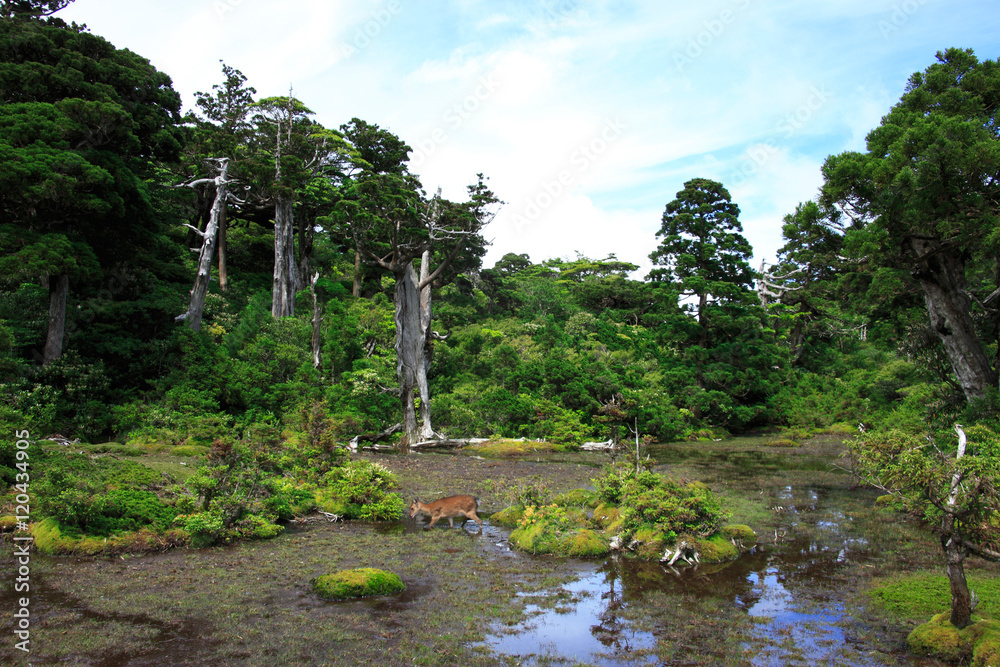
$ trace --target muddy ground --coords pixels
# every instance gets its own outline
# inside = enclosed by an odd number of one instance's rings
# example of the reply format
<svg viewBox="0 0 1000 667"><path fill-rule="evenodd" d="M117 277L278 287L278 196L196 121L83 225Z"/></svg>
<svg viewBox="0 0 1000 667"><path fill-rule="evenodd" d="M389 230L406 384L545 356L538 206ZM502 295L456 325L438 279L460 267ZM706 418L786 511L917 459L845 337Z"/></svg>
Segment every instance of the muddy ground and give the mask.
<svg viewBox="0 0 1000 667"><path fill-rule="evenodd" d="M727 567L669 572L658 564L637 564L626 559L591 561L525 555L509 550L504 530L489 524L488 515L503 508L511 488L530 482L554 493L588 486L608 457L594 453L563 454L494 461L455 453L367 454L398 473L403 497L426 500L457 493L477 494L487 524L480 535L473 523L449 529L446 522L429 530L407 518L382 524L330 523L319 518L293 526L273 540L200 550L181 549L162 554L113 558L49 558L34 554L31 563L31 652L22 655L9 632L0 649L3 664L62 665L485 665L510 664L707 665L798 665L821 664L866 665L936 665L908 657L902 641L917 619L891 619L868 607L863 591L873 578L899 571L941 570L938 546L920 527L872 510L874 493L853 487L851 476L836 468L842 437L816 437L800 448L768 447L766 438L654 446L647 450L656 469L681 478L703 480L723 496L735 522L750 524L761 535L758 551ZM311 592L310 581L321 574L362 565L398 572L408 588L401 595L350 602L323 602ZM9 623L15 605L14 566L6 543L0 604ZM577 633L596 647L581 655L558 633ZM769 607L793 603L767 598L776 590L793 601L794 615L767 614ZM555 633L543 642L532 633L542 619L556 619ZM996 576L996 569L972 562L971 566ZM587 606L597 609L593 618L577 615Z"/></svg>

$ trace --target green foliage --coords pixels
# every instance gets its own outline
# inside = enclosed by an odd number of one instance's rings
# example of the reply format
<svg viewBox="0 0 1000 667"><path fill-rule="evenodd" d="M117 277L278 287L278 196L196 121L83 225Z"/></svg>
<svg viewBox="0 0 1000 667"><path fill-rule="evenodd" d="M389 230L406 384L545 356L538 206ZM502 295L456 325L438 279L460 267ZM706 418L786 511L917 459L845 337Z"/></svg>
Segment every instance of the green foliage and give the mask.
<svg viewBox="0 0 1000 667"><path fill-rule="evenodd" d="M325 475L322 483L316 494L317 504L326 511L342 515L346 518L374 521L395 520L403 513L405 506L403 499L397 494L390 491L399 486L394 474L380 464L367 461L362 459L350 462L343 466L331 470Z"/></svg>
<svg viewBox="0 0 1000 667"><path fill-rule="evenodd" d="M616 505L620 508L622 520L621 531L626 537L635 535L644 530L661 535L668 540L681 535L710 536L720 528L727 517L718 498L704 485L695 482L682 486L671 480L646 470L637 471L631 466L608 466L600 477L593 480L600 499L607 504Z"/></svg>
<svg viewBox="0 0 1000 667"><path fill-rule="evenodd" d="M358 568L320 576L312 582L313 589L322 597L329 599L341 599L382 595L389 595L405 591L405 586L400 577L396 574L373 568Z"/></svg>

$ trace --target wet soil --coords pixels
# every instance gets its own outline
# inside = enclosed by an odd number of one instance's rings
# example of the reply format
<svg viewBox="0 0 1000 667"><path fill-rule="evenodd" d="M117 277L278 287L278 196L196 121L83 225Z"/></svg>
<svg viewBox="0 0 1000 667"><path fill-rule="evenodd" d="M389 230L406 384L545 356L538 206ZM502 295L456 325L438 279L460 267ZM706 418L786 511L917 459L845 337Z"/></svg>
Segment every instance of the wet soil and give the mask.
<svg viewBox="0 0 1000 667"><path fill-rule="evenodd" d="M506 489L528 480L554 493L587 486L607 459L604 454L563 454L519 460L487 460L451 452L371 456L398 474L404 497L425 500L461 492L478 495L485 528L439 525L431 529L409 519L381 524L312 522L291 526L275 540L127 558L53 558L31 555L31 653L23 656L10 638L0 645L0 663L42 665L454 665L902 665L933 666L907 655L902 641L916 619L889 619L868 606L864 591L871 578L901 571L940 570L939 548L921 528L871 508L875 497L834 466L842 449L840 438L825 436L793 449L768 447L764 439L652 446L647 452L655 469L678 477L706 481L725 501L734 521L752 526L761 537L757 550L731 564L672 569L619 556L598 561L529 556L509 549L506 530L490 525L489 514L503 508ZM346 602L322 601L311 592L310 581L321 574L364 565L398 572L408 588L400 595ZM0 609L15 609L14 566L8 555L0 567ZM970 570L996 574L996 568L970 561Z"/></svg>

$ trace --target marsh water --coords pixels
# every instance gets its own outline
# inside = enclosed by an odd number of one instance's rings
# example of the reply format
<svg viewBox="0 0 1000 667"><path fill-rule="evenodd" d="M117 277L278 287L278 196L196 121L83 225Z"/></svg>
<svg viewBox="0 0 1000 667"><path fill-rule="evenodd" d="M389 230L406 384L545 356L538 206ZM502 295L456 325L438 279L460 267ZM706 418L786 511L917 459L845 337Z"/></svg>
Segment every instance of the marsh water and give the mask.
<svg viewBox="0 0 1000 667"><path fill-rule="evenodd" d="M873 509L875 494L852 486L849 475L830 471L824 444L796 453L759 451L738 443L713 449L689 447L654 453L657 470L708 483L759 536L757 548L732 563L675 568L618 555L593 561L533 556L510 550L506 530L493 525L427 529L407 518L381 525L318 522L290 529L276 539L204 550L180 550L134 558L51 558L32 555L33 664L116 665L204 664L555 665L770 665L927 666L939 664L910 657L903 646L906 628L866 617L859 597L874 572L933 568L926 544L896 549L898 544L921 539L919 531L902 536ZM404 494L428 495L459 479L467 490L488 477L546 475L554 489L578 488L597 472L599 459L581 467L574 458L557 461L492 461L440 454L382 460L400 475ZM319 600L310 589L310 579L332 569L370 564L401 573L408 588L402 595L342 603ZM13 590L0 590L0 604L13 609ZM0 660L28 661L0 646Z"/></svg>
<svg viewBox="0 0 1000 667"><path fill-rule="evenodd" d="M783 518L771 542L730 564L672 567L615 556L579 569L578 580L559 589L565 599L550 609L530 608L530 620L521 627L503 629L487 637L486 644L500 654L543 657L549 661L603 665L636 664L661 664L653 650L657 641L657 630L637 630L626 610L654 593L665 594L662 599L682 602L693 596L713 599L718 604L741 610L753 621L752 639L742 646L744 657L751 665L865 665L898 664L903 655L892 656L889 663L870 655L851 655L851 644L858 641L850 610L849 591L841 589L845 569L864 566L871 560L868 539L854 527L851 516L840 509L838 494L819 488L784 486L771 491L774 512ZM672 664L705 664L704 647L692 647L691 661ZM670 625L670 612L657 621L665 627Z"/></svg>

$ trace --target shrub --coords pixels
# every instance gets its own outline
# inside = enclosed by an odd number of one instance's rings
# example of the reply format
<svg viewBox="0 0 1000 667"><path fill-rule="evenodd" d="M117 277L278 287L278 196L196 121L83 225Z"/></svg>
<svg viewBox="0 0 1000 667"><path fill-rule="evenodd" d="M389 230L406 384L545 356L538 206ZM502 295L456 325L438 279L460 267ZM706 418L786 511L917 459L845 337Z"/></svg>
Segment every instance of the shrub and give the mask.
<svg viewBox="0 0 1000 667"><path fill-rule="evenodd" d="M316 494L316 502L326 511L340 514L347 518L373 521L398 519L404 510L405 504L401 497L389 490L399 487L395 475L382 465L361 459L331 470L324 477L325 487L321 487Z"/></svg>

